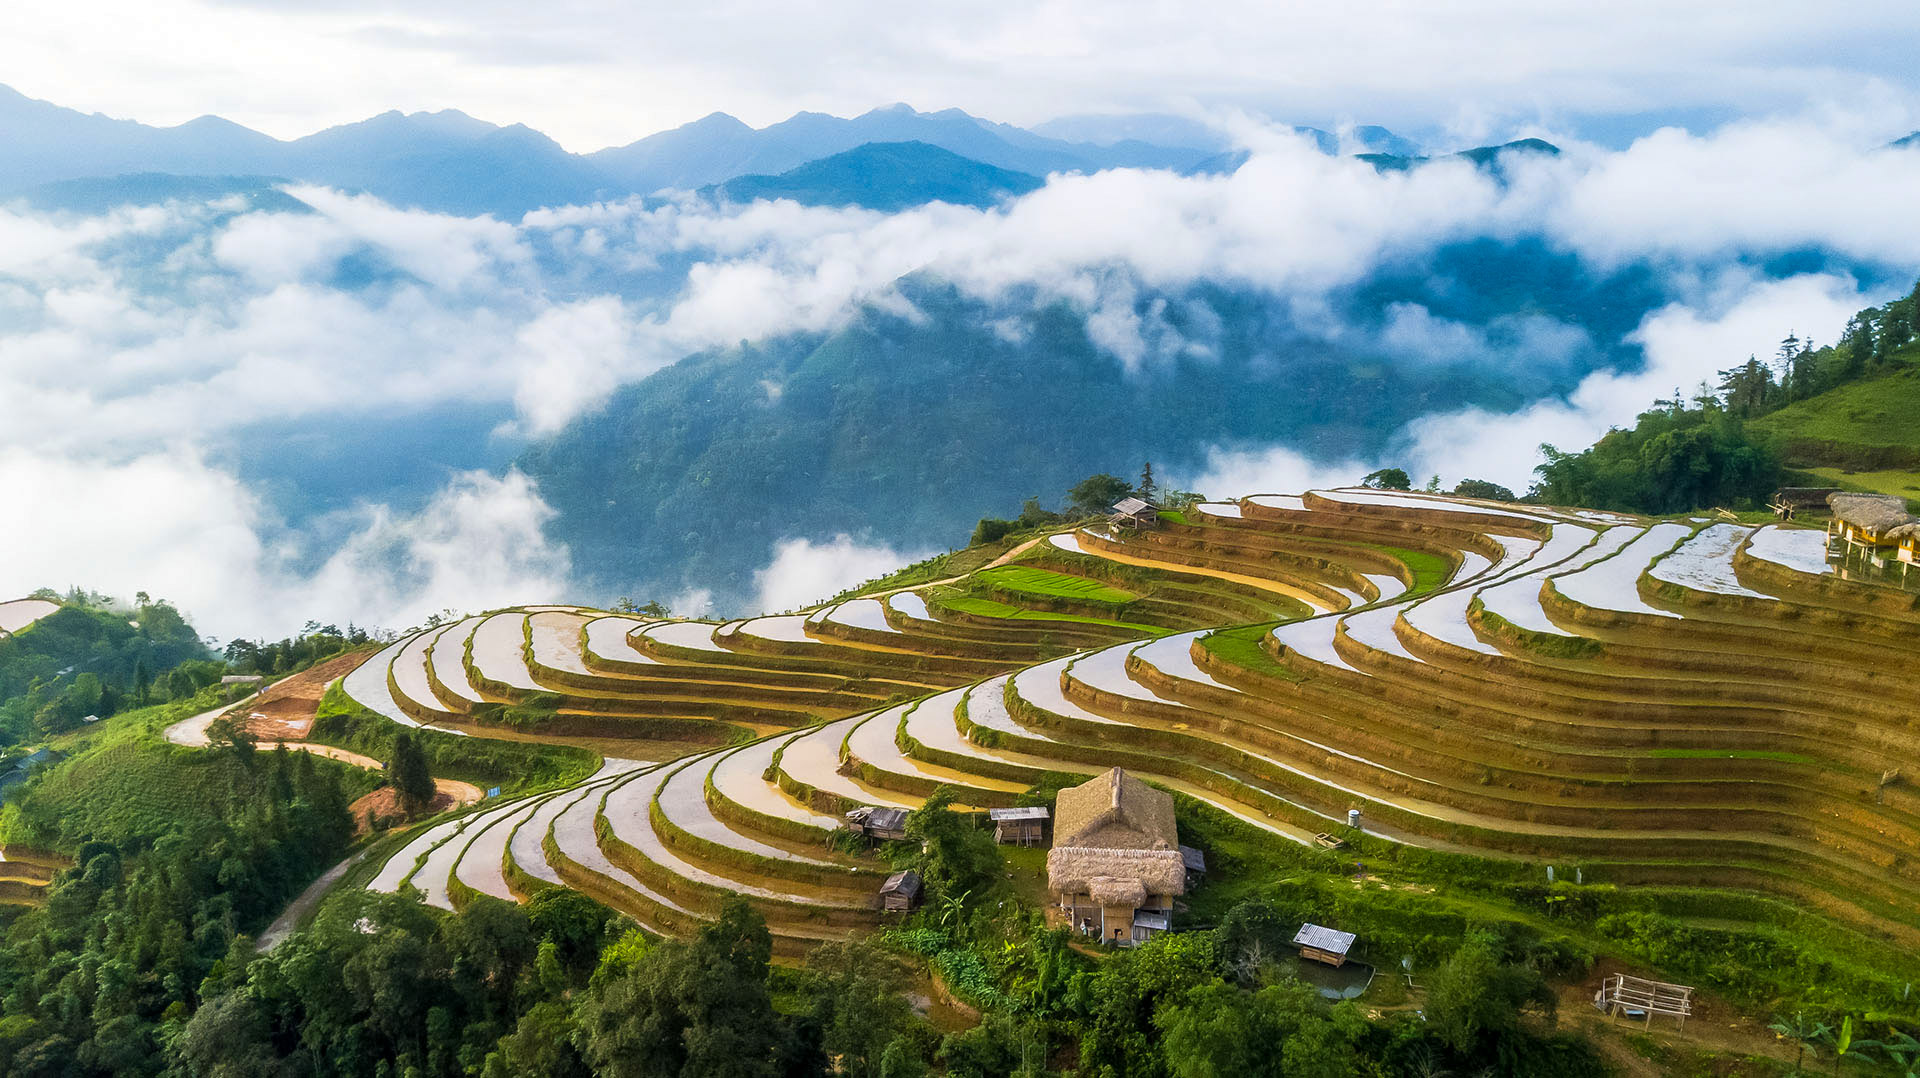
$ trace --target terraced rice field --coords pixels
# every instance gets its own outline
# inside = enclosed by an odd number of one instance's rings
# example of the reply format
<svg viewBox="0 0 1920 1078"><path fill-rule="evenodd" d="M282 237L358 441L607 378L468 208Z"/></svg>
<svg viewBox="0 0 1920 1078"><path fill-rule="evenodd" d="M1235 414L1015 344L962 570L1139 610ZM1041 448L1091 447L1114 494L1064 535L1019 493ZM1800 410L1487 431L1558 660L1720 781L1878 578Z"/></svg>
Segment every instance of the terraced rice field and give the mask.
<svg viewBox="0 0 1920 1078"><path fill-rule="evenodd" d="M20 599L0 602L0 636L17 633L58 610L60 605L50 601L38 599Z"/></svg>
<svg viewBox="0 0 1920 1078"><path fill-rule="evenodd" d="M1908 775L1920 750L1920 675L1911 659L1920 610L1909 596L1833 575L1819 531L1701 521L1652 523L1611 514L1372 491L1318 491L1207 504L1140 535L1064 532L1008 566L917 590L729 624L641 619L566 608L502 611L391 645L345 681L355 699L401 721L462 714L466 731L486 734L486 704L559 698L555 721L593 722L597 738L629 740L643 759L651 740L701 724L760 734L433 826L381 867L372 887L413 886L438 904L562 885L584 889L662 931L682 933L714 915L724 894L746 894L789 949L875 925L879 860L837 851L829 841L844 812L858 805L915 807L943 783L974 809L1009 803L1033 786L1120 765L1273 834L1304 843L1360 808L1368 832L1394 843L1546 863L1619 885L1700 881L1787 898L1911 947L1920 947L1920 800ZM1125 607L1125 618L1089 615L1089 603Z"/></svg>

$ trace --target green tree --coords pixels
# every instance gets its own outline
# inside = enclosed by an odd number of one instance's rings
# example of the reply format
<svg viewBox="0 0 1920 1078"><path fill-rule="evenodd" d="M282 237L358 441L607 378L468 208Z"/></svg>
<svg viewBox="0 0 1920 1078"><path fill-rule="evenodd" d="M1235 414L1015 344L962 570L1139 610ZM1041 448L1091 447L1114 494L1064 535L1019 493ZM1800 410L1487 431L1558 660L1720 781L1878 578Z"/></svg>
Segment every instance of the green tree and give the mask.
<svg viewBox="0 0 1920 1078"><path fill-rule="evenodd" d="M483 1078L516 1078L537 1074L543 1078L587 1078L591 1074L573 1043L575 1028L570 1012L564 1003L550 998L533 1004L519 1019L513 1031L500 1039L484 1061Z"/></svg>
<svg viewBox="0 0 1920 1078"><path fill-rule="evenodd" d="M825 1053L836 1061L836 1072L844 1078L882 1078L886 1054L915 1019L904 992L909 979L896 961L866 940L820 944L808 955L806 989L812 1001L811 1015Z"/></svg>
<svg viewBox="0 0 1920 1078"><path fill-rule="evenodd" d="M629 969L594 979L580 1005L576 1041L583 1057L599 1078L771 1078L780 1029L765 982L772 943L764 923L741 898L728 900L717 923L704 927L692 943L665 942L644 955Z"/></svg>
<svg viewBox="0 0 1920 1078"><path fill-rule="evenodd" d="M1356 1046L1367 1030L1367 1022L1350 1003L1330 1009L1312 988L1295 980L1272 985L1250 994L1218 980L1194 989L1156 1013L1154 1021L1163 1034L1171 1072L1177 1078L1340 1078L1361 1073L1361 1056Z"/></svg>
<svg viewBox="0 0 1920 1078"><path fill-rule="evenodd" d="M1078 517L1096 516L1108 513L1113 505L1133 495L1134 491L1127 481L1111 474L1101 473L1088 477L1072 487L1067 493L1068 514Z"/></svg>
<svg viewBox="0 0 1920 1078"><path fill-rule="evenodd" d="M1361 481L1361 486L1378 489L1406 491L1411 489L1411 478L1403 468L1384 468L1368 474Z"/></svg>
<svg viewBox="0 0 1920 1078"><path fill-rule="evenodd" d="M404 812L414 814L423 810L431 804L435 795L435 788L424 751L407 731L395 734L386 778L395 791Z"/></svg>
<svg viewBox="0 0 1920 1078"><path fill-rule="evenodd" d="M1434 1034L1460 1054L1474 1056L1489 1043L1518 1032L1524 1012L1531 1008L1551 1017L1557 1000L1539 973L1528 967L1503 961L1498 941L1486 932L1474 932L1428 981L1426 1012Z"/></svg>
<svg viewBox="0 0 1920 1078"><path fill-rule="evenodd" d="M957 791L944 785L936 789L919 808L909 812L905 825L909 841L921 847L915 863L933 900L971 894L977 898L986 895L999 880L1002 861L990 834L976 826L973 818L950 810Z"/></svg>
<svg viewBox="0 0 1920 1078"><path fill-rule="evenodd" d="M1511 489L1490 481L1478 479L1462 479L1451 492L1459 497L1512 502L1518 498Z"/></svg>

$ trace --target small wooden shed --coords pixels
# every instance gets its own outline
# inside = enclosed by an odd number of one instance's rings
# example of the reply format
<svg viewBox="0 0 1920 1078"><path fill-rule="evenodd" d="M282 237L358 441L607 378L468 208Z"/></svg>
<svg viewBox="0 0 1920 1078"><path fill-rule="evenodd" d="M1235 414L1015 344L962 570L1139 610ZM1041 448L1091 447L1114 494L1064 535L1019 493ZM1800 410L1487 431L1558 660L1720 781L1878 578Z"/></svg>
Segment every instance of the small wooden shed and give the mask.
<svg viewBox="0 0 1920 1078"><path fill-rule="evenodd" d="M1051 812L1044 806L993 809L989 811L989 818L994 823L996 843L1030 847L1038 845L1045 841L1045 830Z"/></svg>
<svg viewBox="0 0 1920 1078"><path fill-rule="evenodd" d="M863 806L845 813L846 826L849 831L877 841L902 840L906 838L905 824L907 813L906 809Z"/></svg>
<svg viewBox="0 0 1920 1078"><path fill-rule="evenodd" d="M919 905L922 895L922 880L918 873L912 870L903 870L888 877L880 889L879 894L881 909L886 912L909 912Z"/></svg>
<svg viewBox="0 0 1920 1078"><path fill-rule="evenodd" d="M1110 521L1113 527L1131 530L1139 530L1153 527L1158 524L1159 518L1157 507L1139 497L1130 497L1119 502L1113 506Z"/></svg>
<svg viewBox="0 0 1920 1078"><path fill-rule="evenodd" d="M1206 863L1204 853L1196 848L1179 844L1178 849L1182 859L1187 888L1190 892L1206 875Z"/></svg>
<svg viewBox="0 0 1920 1078"><path fill-rule="evenodd" d="M1337 968L1346 964L1348 953L1356 939L1355 934L1340 931L1306 922L1293 939L1293 943L1299 947L1301 957Z"/></svg>

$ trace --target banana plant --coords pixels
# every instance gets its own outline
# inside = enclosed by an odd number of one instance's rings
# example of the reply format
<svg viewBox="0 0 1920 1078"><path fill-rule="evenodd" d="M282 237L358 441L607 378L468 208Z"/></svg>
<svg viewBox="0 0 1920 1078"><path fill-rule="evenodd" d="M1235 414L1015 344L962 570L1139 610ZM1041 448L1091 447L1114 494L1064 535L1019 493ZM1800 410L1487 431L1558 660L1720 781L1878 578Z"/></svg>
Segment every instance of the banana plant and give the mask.
<svg viewBox="0 0 1920 1078"><path fill-rule="evenodd" d="M1898 1071L1902 1072L1905 1078L1920 1078L1920 1041L1903 1031L1891 1030L1887 1039L1881 1042L1880 1047Z"/></svg>
<svg viewBox="0 0 1920 1078"><path fill-rule="evenodd" d="M1845 1016L1838 1032L1832 1033L1832 1044L1835 1054L1833 1074L1838 1075L1843 1061L1850 1056L1857 1058L1864 1056L1866 1049L1880 1047L1880 1042L1869 1039L1856 1039L1853 1035L1851 1016Z"/></svg>
<svg viewBox="0 0 1920 1078"><path fill-rule="evenodd" d="M1767 1027L1781 1038L1795 1041L1798 1051L1793 1071L1796 1075L1802 1073L1802 1064L1807 1046L1822 1043L1831 1035L1831 1027L1825 1023L1807 1018L1803 1013L1797 1012L1789 1019L1777 1019Z"/></svg>

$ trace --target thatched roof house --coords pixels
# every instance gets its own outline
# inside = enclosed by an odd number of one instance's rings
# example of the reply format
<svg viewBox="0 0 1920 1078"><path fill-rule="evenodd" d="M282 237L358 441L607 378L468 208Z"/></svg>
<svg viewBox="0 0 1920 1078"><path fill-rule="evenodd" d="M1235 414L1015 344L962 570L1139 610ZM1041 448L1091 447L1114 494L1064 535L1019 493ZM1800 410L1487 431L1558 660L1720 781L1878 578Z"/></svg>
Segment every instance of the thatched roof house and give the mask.
<svg viewBox="0 0 1920 1078"><path fill-rule="evenodd" d="M1857 541L1876 542L1890 542L1888 533L1915 522L1915 518L1907 511L1905 499L1892 495L1853 493L1838 493L1829 496L1828 502L1836 522L1844 528L1849 536Z"/></svg>
<svg viewBox="0 0 1920 1078"><path fill-rule="evenodd" d="M1077 925L1090 933L1097 919L1103 941L1129 943L1149 937L1171 912L1173 897L1186 892L1186 865L1178 845L1172 796L1116 768L1082 785L1059 792L1054 815L1055 840L1048 856L1049 885L1062 909L1072 910ZM1142 912L1155 914L1144 928L1137 922Z"/></svg>

